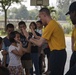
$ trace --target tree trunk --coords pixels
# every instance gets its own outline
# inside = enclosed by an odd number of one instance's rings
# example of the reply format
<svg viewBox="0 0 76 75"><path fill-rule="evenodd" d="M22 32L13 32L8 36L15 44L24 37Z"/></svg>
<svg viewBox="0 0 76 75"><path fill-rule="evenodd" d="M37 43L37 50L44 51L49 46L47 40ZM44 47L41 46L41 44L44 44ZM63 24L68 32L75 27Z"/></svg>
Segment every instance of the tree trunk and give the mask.
<svg viewBox="0 0 76 75"><path fill-rule="evenodd" d="M7 19L7 9L4 10L5 14L5 21L4 28L6 31Z"/></svg>

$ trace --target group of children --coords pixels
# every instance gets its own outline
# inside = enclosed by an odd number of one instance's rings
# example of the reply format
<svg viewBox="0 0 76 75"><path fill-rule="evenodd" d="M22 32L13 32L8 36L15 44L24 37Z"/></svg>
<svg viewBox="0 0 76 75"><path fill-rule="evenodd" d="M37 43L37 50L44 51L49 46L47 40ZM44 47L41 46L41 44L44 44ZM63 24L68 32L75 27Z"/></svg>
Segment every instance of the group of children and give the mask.
<svg viewBox="0 0 76 75"><path fill-rule="evenodd" d="M34 69L33 71L33 65L34 63L35 70L35 74L38 75L42 75L43 71L44 73L45 64L44 55L46 54L49 62L49 55L50 51L49 53L50 50L46 42L46 44L45 44L41 47L39 47L34 44L29 42L29 41L24 35L22 31L22 27L23 28L27 29L27 26L25 22L24 21L20 21L18 24L18 27L19 31L15 31L14 25L9 23L10 24L7 24L6 28L7 36L3 38L3 42L2 41L0 42L1 46L0 44L1 48L0 48L2 51L2 53L3 57L1 65L8 68L8 69L10 73L10 75L24 75L24 73L25 71L26 75L31 75L29 74L33 75L34 71L33 73ZM28 32L30 36L34 37L35 39L39 39L41 37L43 30L43 26L41 21L37 21L35 24L35 22L31 22L29 26L30 31ZM1 41L2 39L1 37L0 39ZM49 68L48 66L48 70L49 72ZM49 67L49 64L48 65ZM24 68L24 71L23 70Z"/></svg>

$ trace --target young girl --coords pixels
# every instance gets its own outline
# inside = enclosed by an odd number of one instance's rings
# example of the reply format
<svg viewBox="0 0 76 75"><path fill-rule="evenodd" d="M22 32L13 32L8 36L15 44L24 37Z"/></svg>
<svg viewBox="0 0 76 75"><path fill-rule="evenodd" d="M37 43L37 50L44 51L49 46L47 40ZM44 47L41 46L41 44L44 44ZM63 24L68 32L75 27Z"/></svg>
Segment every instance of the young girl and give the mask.
<svg viewBox="0 0 76 75"><path fill-rule="evenodd" d="M39 47L34 44L32 44L31 49L31 53L32 63L34 64L35 70L36 75L40 75L39 60ZM31 30L31 31L29 35L30 35L35 38L39 38L40 35L37 31L36 33L36 29L37 27L35 22L31 22L29 26L29 27ZM33 73L33 68L32 71ZM32 28L33 29L31 29L31 28ZM33 30L33 31L32 32L32 30ZM34 36L34 34L35 34L35 35Z"/></svg>
<svg viewBox="0 0 76 75"><path fill-rule="evenodd" d="M21 56L26 52L28 51L26 50L29 49L29 45L27 48L28 49L22 47L22 44L20 40L20 34L16 31L13 32L11 32L9 38L9 39L11 43L10 47L9 45L9 50L8 51L10 60L9 63L8 68L10 72L10 75L23 75L23 70L21 62Z"/></svg>

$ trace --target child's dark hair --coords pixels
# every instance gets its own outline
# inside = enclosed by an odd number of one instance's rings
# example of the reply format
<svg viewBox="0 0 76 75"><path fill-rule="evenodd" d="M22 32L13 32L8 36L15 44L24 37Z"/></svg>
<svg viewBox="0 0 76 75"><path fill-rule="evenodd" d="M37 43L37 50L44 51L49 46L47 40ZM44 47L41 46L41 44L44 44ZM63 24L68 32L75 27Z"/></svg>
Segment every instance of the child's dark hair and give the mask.
<svg viewBox="0 0 76 75"><path fill-rule="evenodd" d="M27 24L23 21L20 21L18 24L18 26L23 25L27 26L25 25Z"/></svg>
<svg viewBox="0 0 76 75"><path fill-rule="evenodd" d="M37 28L37 26L35 22L31 22L30 25L30 27L32 23L35 27L36 30Z"/></svg>
<svg viewBox="0 0 76 75"><path fill-rule="evenodd" d="M1 36L0 38L0 44L2 44L2 40L3 40Z"/></svg>
<svg viewBox="0 0 76 75"><path fill-rule="evenodd" d="M10 75L9 71L6 67L0 66L0 75Z"/></svg>
<svg viewBox="0 0 76 75"><path fill-rule="evenodd" d="M10 42L12 43L17 42L13 39L16 37L16 34L21 34L17 31L14 31L10 33L9 38Z"/></svg>
<svg viewBox="0 0 76 75"><path fill-rule="evenodd" d="M42 22L43 21L39 20L35 22L38 23L42 24Z"/></svg>
<svg viewBox="0 0 76 75"><path fill-rule="evenodd" d="M10 23L6 25L6 30L9 28L14 28L14 25L11 23Z"/></svg>

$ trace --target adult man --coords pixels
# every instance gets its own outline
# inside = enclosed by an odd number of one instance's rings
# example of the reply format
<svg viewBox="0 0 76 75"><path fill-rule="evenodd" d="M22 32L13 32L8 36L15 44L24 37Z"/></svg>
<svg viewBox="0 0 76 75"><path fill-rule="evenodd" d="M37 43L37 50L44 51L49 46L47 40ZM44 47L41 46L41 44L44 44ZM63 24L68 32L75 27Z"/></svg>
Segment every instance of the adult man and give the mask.
<svg viewBox="0 0 76 75"><path fill-rule="evenodd" d="M66 52L65 48L66 48L65 44L65 40L64 33L60 25L54 20L52 18L50 15L50 12L48 8L42 8L39 12L39 17L43 24L43 25L47 26L46 27L43 34L42 33L42 37L38 40L30 37L27 32L23 29L23 32L26 37L27 35L27 39L31 42L34 43L39 46L40 46L46 42L47 42L50 48L50 68L51 72L50 75L63 75L65 63L66 61Z"/></svg>
<svg viewBox="0 0 76 75"><path fill-rule="evenodd" d="M72 51L73 51L70 62L70 70L65 74L68 75L76 75L76 1L72 3L69 8L69 12L66 13L67 16L69 13L70 17L70 18L74 26L74 28L72 32Z"/></svg>

